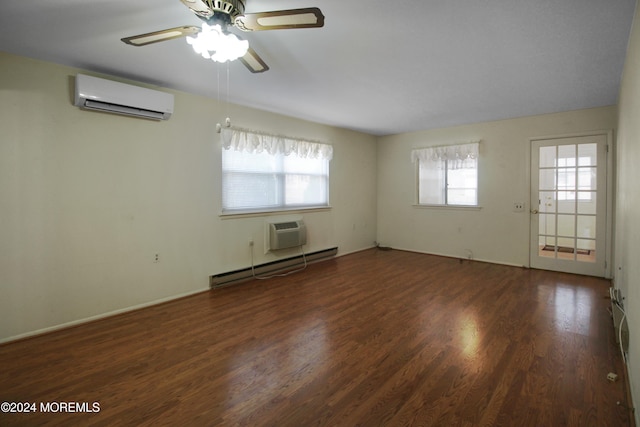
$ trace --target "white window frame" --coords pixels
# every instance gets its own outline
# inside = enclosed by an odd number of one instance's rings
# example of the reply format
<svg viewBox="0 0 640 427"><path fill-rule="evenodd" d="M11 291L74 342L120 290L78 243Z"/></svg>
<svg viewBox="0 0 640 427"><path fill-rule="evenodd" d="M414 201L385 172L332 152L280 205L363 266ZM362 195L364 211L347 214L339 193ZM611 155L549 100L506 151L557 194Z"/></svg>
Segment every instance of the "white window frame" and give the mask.
<svg viewBox="0 0 640 427"><path fill-rule="evenodd" d="M332 145L297 138L277 136L257 131L235 128L226 128L221 131L222 151L222 186L221 215L253 214L300 210L321 209L329 208L330 169L329 165L333 154ZM229 188L228 177L234 174L237 176L246 175L250 182L253 175L256 181L270 189L264 203L255 203L245 198L243 206L230 204L229 200L234 198L233 188ZM320 187L317 199L309 202L301 201L300 196L293 195L287 190L304 181ZM299 159L298 165L295 164L295 159ZM251 164L261 166L252 168ZM245 162L233 160L241 160L243 157Z"/></svg>
<svg viewBox="0 0 640 427"><path fill-rule="evenodd" d="M478 166L479 141L471 141L467 142L447 145L419 148L412 150L412 160L416 164L415 171L415 205L421 207L439 207L472 209L476 209L480 208L479 201L479 164ZM424 202L421 198L421 185L425 180L421 174L422 171L421 162L432 162L438 169L437 174L441 175L439 191L442 203ZM471 169L475 170L475 187L469 187L451 188L449 184L449 173L453 170L461 170L463 169ZM464 190L466 189L475 191L475 203L469 204L450 203L450 191L455 190Z"/></svg>

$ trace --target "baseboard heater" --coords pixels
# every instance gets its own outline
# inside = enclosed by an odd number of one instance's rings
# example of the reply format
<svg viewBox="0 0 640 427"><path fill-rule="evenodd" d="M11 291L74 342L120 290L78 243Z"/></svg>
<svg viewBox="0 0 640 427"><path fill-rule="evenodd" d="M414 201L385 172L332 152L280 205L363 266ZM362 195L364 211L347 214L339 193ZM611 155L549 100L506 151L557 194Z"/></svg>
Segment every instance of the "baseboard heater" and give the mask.
<svg viewBox="0 0 640 427"><path fill-rule="evenodd" d="M267 276L284 272L304 265L304 260L302 255L291 257L254 266L256 276ZM231 285L243 281L251 279L253 275L251 267L246 268L210 276L210 288L213 289ZM308 264L328 259L336 256L339 247L335 247L306 254L305 255Z"/></svg>

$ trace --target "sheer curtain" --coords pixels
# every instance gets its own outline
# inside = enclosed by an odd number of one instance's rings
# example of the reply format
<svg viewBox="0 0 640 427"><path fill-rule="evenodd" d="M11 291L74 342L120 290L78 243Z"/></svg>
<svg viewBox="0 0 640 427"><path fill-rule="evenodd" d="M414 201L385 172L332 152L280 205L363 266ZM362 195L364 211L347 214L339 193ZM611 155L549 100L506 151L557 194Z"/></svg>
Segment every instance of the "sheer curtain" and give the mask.
<svg viewBox="0 0 640 427"><path fill-rule="evenodd" d="M316 159L331 160L333 155L333 147L329 144L314 142L303 139L270 134L258 131L238 128L223 128L221 133L222 139L222 145L225 150L232 150L250 153L261 153L265 152L272 155L281 155L288 156L293 153L300 158L311 158Z"/></svg>
<svg viewBox="0 0 640 427"><path fill-rule="evenodd" d="M452 170L466 168L472 168L477 167L477 163L479 148L479 141L470 141L472 142L461 143L453 145L448 145L420 148L412 150L412 161L429 162L438 164L442 167L447 160L447 167Z"/></svg>

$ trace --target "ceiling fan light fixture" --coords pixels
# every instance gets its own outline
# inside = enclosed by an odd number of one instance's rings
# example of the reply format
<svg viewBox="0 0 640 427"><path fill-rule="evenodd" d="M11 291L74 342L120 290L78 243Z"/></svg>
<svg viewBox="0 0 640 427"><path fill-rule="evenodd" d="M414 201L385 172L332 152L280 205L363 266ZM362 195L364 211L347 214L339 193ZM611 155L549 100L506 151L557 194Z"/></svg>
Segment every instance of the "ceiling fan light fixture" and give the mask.
<svg viewBox="0 0 640 427"><path fill-rule="evenodd" d="M187 37L187 43L191 45L195 52L207 59L222 63L235 60L245 55L249 47L248 41L239 39L234 35L229 33L225 33L220 25L210 25L203 23L201 32L195 37Z"/></svg>

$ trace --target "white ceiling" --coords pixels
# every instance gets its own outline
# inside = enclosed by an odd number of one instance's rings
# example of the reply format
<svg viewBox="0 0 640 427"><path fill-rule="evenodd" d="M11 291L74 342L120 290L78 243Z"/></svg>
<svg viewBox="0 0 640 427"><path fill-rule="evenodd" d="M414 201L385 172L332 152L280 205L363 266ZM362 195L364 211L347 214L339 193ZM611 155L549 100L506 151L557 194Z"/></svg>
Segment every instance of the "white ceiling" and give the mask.
<svg viewBox="0 0 640 427"><path fill-rule="evenodd" d="M178 0L7 0L0 2L0 50L203 95L282 114L377 135L383 135L522 116L617 104L620 79L636 0L386 0L247 0L246 13L317 6L325 16L325 27L316 29L278 30L242 34L271 68L264 74L251 74L238 60L229 65L229 92L227 88L227 65L218 65L196 55L182 38L143 47L132 47L121 42L120 38L182 25L199 25L201 21Z"/></svg>

